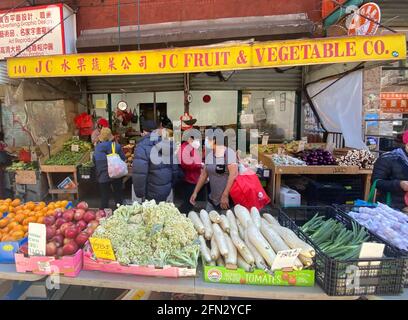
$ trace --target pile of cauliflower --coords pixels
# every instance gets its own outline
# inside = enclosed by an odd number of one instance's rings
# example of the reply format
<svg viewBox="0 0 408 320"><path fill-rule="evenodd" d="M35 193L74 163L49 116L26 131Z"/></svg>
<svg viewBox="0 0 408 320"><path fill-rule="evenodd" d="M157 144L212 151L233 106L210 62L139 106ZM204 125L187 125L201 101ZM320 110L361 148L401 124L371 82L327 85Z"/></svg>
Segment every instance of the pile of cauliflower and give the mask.
<svg viewBox="0 0 408 320"><path fill-rule="evenodd" d="M147 265L153 265L157 267L162 267L168 265L182 267L187 267L196 268L199 254L199 245L197 239L198 235L191 221L186 217L180 213L173 203L160 202L159 205L153 200L140 204L126 205L118 207L112 216L102 221L100 225L95 231L93 237L110 239L115 253L116 260L122 264Z"/></svg>

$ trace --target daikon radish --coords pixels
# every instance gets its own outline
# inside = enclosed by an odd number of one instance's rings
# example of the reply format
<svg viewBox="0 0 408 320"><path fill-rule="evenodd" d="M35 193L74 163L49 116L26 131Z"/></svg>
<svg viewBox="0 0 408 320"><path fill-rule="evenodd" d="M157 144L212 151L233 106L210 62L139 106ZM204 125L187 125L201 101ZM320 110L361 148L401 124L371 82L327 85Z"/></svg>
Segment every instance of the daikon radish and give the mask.
<svg viewBox="0 0 408 320"><path fill-rule="evenodd" d="M217 224L221 222L221 218L218 212L214 210L213 210L209 212L209 216L210 220L214 223L218 223Z"/></svg>
<svg viewBox="0 0 408 320"><path fill-rule="evenodd" d="M208 214L207 211L203 210L201 210L200 213L200 218L205 228L205 231L204 236L206 240L210 240L211 239L213 235L213 231L211 222Z"/></svg>
<svg viewBox="0 0 408 320"><path fill-rule="evenodd" d="M256 248L255 248L249 240L248 236L248 232L246 232L245 235L245 242L248 248L251 252L254 257L255 261L255 264L258 269L264 270L268 269L268 268L263 258Z"/></svg>
<svg viewBox="0 0 408 320"><path fill-rule="evenodd" d="M221 220L220 223L221 227L225 232L230 233L231 228L230 225L228 218L224 215L220 215Z"/></svg>
<svg viewBox="0 0 408 320"><path fill-rule="evenodd" d="M236 269L237 267L237 249L234 245L231 239L228 234L224 233L224 237L228 247L228 255L229 256L225 257L225 265L227 269Z"/></svg>
<svg viewBox="0 0 408 320"><path fill-rule="evenodd" d="M227 243L223 232L218 224L213 224L212 228L213 228L214 233L214 237L219 250L220 254L226 258L230 253L229 252L229 248Z"/></svg>
<svg viewBox="0 0 408 320"><path fill-rule="evenodd" d="M261 233L256 227L252 221L250 221L247 228L248 236L249 240L259 252L265 260L269 266L270 267L272 266L273 262L276 257L276 255L274 251L271 247L267 240L263 237Z"/></svg>
<svg viewBox="0 0 408 320"><path fill-rule="evenodd" d="M204 260L206 264L208 264L212 261L210 253L210 251L207 246L204 238L201 234L198 238L200 243L200 249L202 257Z"/></svg>
<svg viewBox="0 0 408 320"><path fill-rule="evenodd" d="M217 266L219 266L224 267L225 265L224 261L221 255L217 260L216 262Z"/></svg>
<svg viewBox="0 0 408 320"><path fill-rule="evenodd" d="M238 228L236 220L234 213L230 210L227 210L226 215L227 218L229 223L230 229L231 231L234 230L238 232Z"/></svg>
<svg viewBox="0 0 408 320"><path fill-rule="evenodd" d="M241 224L238 219L236 220L238 231L239 236L242 238L245 236L245 229Z"/></svg>
<svg viewBox="0 0 408 320"><path fill-rule="evenodd" d="M214 236L211 239L211 246L210 253L212 260L217 260L220 256L220 254L217 243L216 242Z"/></svg>
<svg viewBox="0 0 408 320"><path fill-rule="evenodd" d="M234 208L234 211L236 216L243 227L246 228L248 223L248 221L252 221L249 211L244 207L240 205L236 205Z"/></svg>
<svg viewBox="0 0 408 320"><path fill-rule="evenodd" d="M285 227L274 225L270 225L273 229L285 242L288 246L292 249L300 248L302 250L299 254L307 258L312 258L315 256L315 252L314 248L300 239L298 237L293 231Z"/></svg>
<svg viewBox="0 0 408 320"><path fill-rule="evenodd" d="M256 207L252 207L250 212L252 220L253 221L255 225L258 229L259 230L261 226L261 217L259 212L257 208Z"/></svg>
<svg viewBox="0 0 408 320"><path fill-rule="evenodd" d="M189 211L188 217L192 222L196 230L199 235L203 235L205 233L205 229L203 224L201 220L197 214L196 212L192 211L190 213Z"/></svg>
<svg viewBox="0 0 408 320"><path fill-rule="evenodd" d="M280 225L277 219L276 219L270 214L263 214L263 218L267 220L270 224L277 225L279 225L280 227Z"/></svg>
<svg viewBox="0 0 408 320"><path fill-rule="evenodd" d="M306 268L312 266L313 264L313 260L311 258L307 258L301 255L299 255L299 259Z"/></svg>
<svg viewBox="0 0 408 320"><path fill-rule="evenodd" d="M243 257L239 254L238 253L237 261L237 265L238 267L243 269L247 272L253 272L254 269L252 265L248 264Z"/></svg>
<svg viewBox="0 0 408 320"><path fill-rule="evenodd" d="M232 231L230 234L231 239L233 243L242 257L248 264L253 265L255 264L255 259L251 252L243 240L241 239L236 231Z"/></svg>

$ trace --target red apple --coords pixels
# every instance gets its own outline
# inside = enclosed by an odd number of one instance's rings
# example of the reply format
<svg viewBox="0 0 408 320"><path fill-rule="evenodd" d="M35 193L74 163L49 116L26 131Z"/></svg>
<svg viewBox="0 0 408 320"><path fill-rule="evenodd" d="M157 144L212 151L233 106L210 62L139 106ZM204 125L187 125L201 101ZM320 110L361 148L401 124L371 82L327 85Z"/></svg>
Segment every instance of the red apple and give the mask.
<svg viewBox="0 0 408 320"><path fill-rule="evenodd" d="M74 217L75 212L74 211L73 209L69 209L65 211L64 210L63 217L66 221L72 221Z"/></svg>
<svg viewBox="0 0 408 320"><path fill-rule="evenodd" d="M78 234L78 228L75 226L70 226L70 227L66 229L64 234L66 238L72 239L76 238L76 237Z"/></svg>
<svg viewBox="0 0 408 320"><path fill-rule="evenodd" d="M49 256L55 256L57 252L57 247L56 243L52 242L48 242L50 243L47 243L46 248L46 255Z"/></svg>
<svg viewBox="0 0 408 320"><path fill-rule="evenodd" d="M65 223L67 222L65 219L61 218L57 218L55 224L56 227L59 228Z"/></svg>
<svg viewBox="0 0 408 320"><path fill-rule="evenodd" d="M75 221L79 221L82 220L85 213L85 210L83 209L77 209L75 210L74 219Z"/></svg>
<svg viewBox="0 0 408 320"><path fill-rule="evenodd" d="M77 207L78 209L82 209L87 210L89 206L88 205L85 201L81 201L83 202L78 203Z"/></svg>
<svg viewBox="0 0 408 320"><path fill-rule="evenodd" d="M86 211L83 217L83 220L89 223L90 222L96 218L96 214L92 211Z"/></svg>
<svg viewBox="0 0 408 320"><path fill-rule="evenodd" d="M79 249L78 246L74 240L70 240L67 244L64 245L63 250L63 255L71 255L75 254L78 250Z"/></svg>

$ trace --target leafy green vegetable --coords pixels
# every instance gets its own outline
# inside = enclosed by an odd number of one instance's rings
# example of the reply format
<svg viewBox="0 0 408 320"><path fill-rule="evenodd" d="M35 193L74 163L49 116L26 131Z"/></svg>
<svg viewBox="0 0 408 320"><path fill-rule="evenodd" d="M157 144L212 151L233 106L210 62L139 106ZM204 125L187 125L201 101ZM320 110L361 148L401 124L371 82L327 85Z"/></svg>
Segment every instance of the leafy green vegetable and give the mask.
<svg viewBox="0 0 408 320"><path fill-rule="evenodd" d="M46 165L74 165L78 164L81 159L83 158L84 154L85 153L77 152L73 152L65 150L62 151L52 156L48 159L45 162Z"/></svg>

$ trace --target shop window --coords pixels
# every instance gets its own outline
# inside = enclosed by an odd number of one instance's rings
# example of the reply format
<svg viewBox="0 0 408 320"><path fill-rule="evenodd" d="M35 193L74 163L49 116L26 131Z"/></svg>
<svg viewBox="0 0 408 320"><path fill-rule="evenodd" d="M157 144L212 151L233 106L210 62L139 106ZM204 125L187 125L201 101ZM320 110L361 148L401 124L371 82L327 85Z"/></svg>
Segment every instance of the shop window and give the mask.
<svg viewBox="0 0 408 320"><path fill-rule="evenodd" d="M296 96L295 91L252 91L242 93L242 108L240 116L240 127L246 129L258 129L260 137L264 136L268 136L269 143L281 142L295 139L295 118Z"/></svg>

